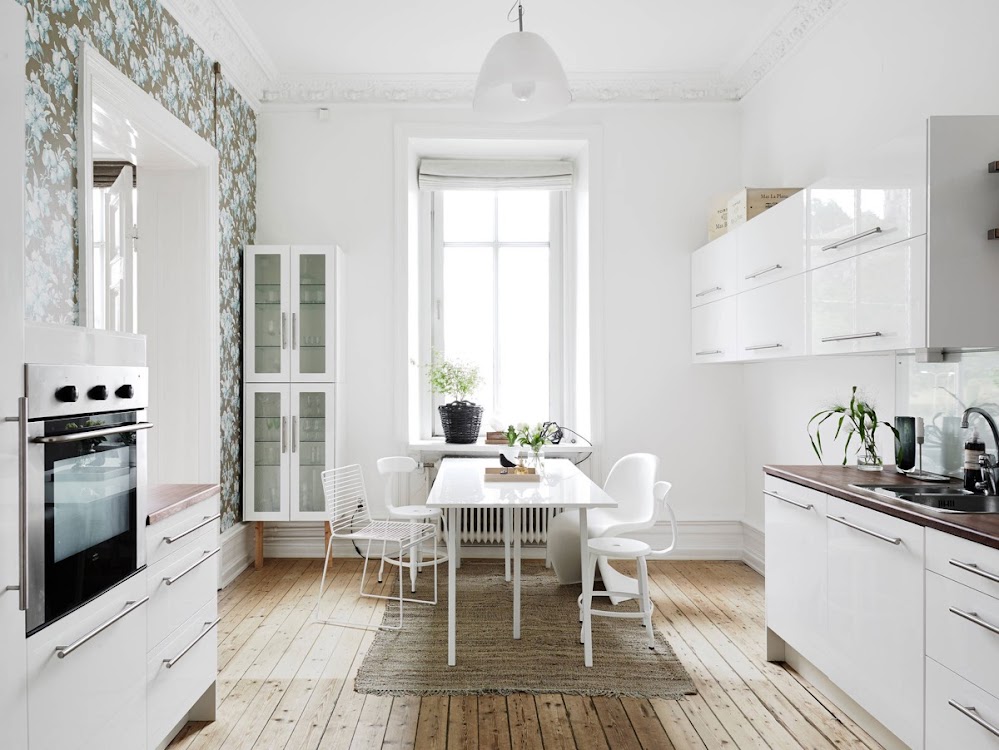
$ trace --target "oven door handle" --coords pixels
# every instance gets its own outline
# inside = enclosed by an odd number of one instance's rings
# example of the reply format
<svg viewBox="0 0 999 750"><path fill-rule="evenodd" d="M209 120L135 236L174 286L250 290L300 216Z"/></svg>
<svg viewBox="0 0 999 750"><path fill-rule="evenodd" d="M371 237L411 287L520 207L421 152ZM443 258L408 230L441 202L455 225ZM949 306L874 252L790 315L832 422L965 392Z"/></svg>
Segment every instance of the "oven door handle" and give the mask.
<svg viewBox="0 0 999 750"><path fill-rule="evenodd" d="M32 442L46 444L58 444L83 441L97 437L149 429L155 426L150 422L137 423L103 428L63 435L34 437Z"/></svg>

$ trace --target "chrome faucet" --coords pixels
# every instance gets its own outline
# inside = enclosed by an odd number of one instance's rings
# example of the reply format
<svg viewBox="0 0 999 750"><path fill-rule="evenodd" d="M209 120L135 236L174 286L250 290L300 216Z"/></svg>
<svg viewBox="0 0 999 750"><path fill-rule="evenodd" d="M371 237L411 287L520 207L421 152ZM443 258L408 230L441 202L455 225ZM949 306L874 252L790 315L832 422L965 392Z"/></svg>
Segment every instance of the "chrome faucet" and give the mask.
<svg viewBox="0 0 999 750"><path fill-rule="evenodd" d="M994 457L987 453L980 457L979 461L983 481L976 484L976 487L987 491L989 495L999 495L999 464ZM969 407L964 412L961 427L966 429L969 425L969 415L973 413L982 416L988 424L992 432L994 443L999 451L999 429L989 413L978 407Z"/></svg>

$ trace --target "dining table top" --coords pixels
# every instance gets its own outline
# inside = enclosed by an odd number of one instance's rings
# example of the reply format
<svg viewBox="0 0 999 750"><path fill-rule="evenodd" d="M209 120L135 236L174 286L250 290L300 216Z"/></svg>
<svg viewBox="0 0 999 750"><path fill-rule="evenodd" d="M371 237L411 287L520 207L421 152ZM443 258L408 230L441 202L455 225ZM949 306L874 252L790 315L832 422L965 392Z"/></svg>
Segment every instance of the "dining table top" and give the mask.
<svg viewBox="0 0 999 750"><path fill-rule="evenodd" d="M576 509L617 507L617 502L587 476L569 459L546 459L540 479L522 480L486 481L485 468L499 466L498 458L444 458L425 505L438 508L461 507L503 508L514 507L552 507Z"/></svg>

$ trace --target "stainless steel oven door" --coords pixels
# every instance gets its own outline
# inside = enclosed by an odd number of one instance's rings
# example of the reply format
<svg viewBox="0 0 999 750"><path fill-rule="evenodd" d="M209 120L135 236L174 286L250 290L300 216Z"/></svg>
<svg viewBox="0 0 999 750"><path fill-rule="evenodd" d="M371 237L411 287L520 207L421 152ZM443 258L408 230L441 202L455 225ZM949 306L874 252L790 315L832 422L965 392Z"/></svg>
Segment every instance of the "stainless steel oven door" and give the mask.
<svg viewBox="0 0 999 750"><path fill-rule="evenodd" d="M145 565L146 449L145 430L152 426L145 421L145 410L136 410L29 421L28 440L27 564L29 593L26 626L29 635L82 605L134 574Z"/></svg>

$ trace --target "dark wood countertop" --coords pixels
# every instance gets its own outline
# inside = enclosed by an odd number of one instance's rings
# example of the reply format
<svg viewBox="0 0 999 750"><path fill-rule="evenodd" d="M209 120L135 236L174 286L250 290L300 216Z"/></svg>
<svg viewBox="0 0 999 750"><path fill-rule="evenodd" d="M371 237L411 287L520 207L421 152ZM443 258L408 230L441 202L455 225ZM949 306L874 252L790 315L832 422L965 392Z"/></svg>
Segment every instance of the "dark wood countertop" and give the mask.
<svg viewBox="0 0 999 750"><path fill-rule="evenodd" d="M147 525L153 525L193 505L219 493L221 487L217 484L162 484L149 486L147 494Z"/></svg>
<svg viewBox="0 0 999 750"><path fill-rule="evenodd" d="M867 472L852 467L807 465L787 466L763 466L766 474L799 484L907 521L999 549L999 514L966 514L946 513L924 508L851 486L855 484L913 487L926 486L927 483L913 480L897 472L894 466L886 466L882 472ZM951 484L956 488L962 485L955 479Z"/></svg>

